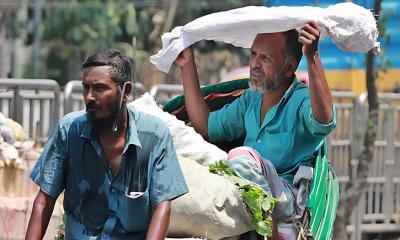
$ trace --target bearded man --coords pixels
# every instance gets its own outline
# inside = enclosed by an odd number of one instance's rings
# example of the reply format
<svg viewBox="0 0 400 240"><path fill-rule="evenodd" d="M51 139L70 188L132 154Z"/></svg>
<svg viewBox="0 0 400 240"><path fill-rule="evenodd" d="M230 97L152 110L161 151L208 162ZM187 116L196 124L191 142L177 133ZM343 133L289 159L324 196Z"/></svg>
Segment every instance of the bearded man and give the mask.
<svg viewBox="0 0 400 240"><path fill-rule="evenodd" d="M31 179L41 187L33 203L33 209L25 239L42 239L44 235L56 201L60 193L64 191L65 229L65 239L164 239L168 228L170 213L171 200L187 192L188 190L179 165L168 127L160 119L125 107L133 87L132 80L132 67L128 59L117 50L105 50L96 52L87 58L83 64L83 95L86 106L86 111L71 113L62 118L51 134L41 155L31 173Z"/></svg>
<svg viewBox="0 0 400 240"><path fill-rule="evenodd" d="M336 127L335 112L332 103L332 98L325 76L318 49L320 31L318 25L312 21L306 23L298 33L295 29L284 32L258 34L252 44L249 62L250 70L249 90L245 91L239 98L217 111L210 112L199 90L200 87L192 47L185 49L174 62L181 68L182 79L185 95L185 102L192 126L205 138L213 142L224 141L231 141L245 136L244 146L231 150L228 155L228 165L240 176L260 186L267 192L280 199L273 213L273 219L279 223L287 223L291 224L296 213L296 198L293 184L294 176L301 165L311 166L314 160L316 151L324 142L326 136ZM309 78L309 87L296 81L295 72L304 53L306 58Z"/></svg>

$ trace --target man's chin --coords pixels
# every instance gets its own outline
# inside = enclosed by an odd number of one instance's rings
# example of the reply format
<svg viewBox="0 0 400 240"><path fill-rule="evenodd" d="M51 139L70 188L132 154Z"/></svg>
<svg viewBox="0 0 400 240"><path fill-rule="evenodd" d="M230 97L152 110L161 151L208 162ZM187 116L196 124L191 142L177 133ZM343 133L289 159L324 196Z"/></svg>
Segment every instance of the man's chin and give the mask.
<svg viewBox="0 0 400 240"><path fill-rule="evenodd" d="M114 125L114 120L109 118L104 119L100 118L95 118L97 117L91 116L89 114L89 121L92 127L95 129L105 131L103 130L108 130L112 129L113 123Z"/></svg>
<svg viewBox="0 0 400 240"><path fill-rule="evenodd" d="M261 86L257 85L257 81L251 80L250 80L248 84L249 85L249 89L253 92L256 92L262 94L265 92L263 86Z"/></svg>

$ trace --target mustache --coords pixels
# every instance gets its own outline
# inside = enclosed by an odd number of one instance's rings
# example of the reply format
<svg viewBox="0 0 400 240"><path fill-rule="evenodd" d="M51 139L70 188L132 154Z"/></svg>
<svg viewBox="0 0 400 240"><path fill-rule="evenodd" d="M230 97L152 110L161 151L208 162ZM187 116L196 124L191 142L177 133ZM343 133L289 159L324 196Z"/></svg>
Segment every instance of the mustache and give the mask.
<svg viewBox="0 0 400 240"><path fill-rule="evenodd" d="M94 102L90 102L86 104L86 111L93 110L101 110L101 107Z"/></svg>
<svg viewBox="0 0 400 240"><path fill-rule="evenodd" d="M260 75L264 75L263 71L258 67L255 67L250 69L250 74Z"/></svg>

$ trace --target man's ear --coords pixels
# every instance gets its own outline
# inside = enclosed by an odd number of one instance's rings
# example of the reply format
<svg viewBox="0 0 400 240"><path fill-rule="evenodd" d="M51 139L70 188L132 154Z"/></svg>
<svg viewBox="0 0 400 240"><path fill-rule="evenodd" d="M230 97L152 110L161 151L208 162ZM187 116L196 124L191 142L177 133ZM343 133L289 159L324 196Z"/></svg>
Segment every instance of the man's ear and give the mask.
<svg viewBox="0 0 400 240"><path fill-rule="evenodd" d="M288 69L286 73L286 76L287 78L292 77L297 69L299 63L294 59L291 59L289 64Z"/></svg>
<svg viewBox="0 0 400 240"><path fill-rule="evenodd" d="M125 85L125 89L123 93L122 92L123 96L123 101L126 102L128 101L129 97L130 96L133 89L133 86L131 82L125 82L124 85Z"/></svg>

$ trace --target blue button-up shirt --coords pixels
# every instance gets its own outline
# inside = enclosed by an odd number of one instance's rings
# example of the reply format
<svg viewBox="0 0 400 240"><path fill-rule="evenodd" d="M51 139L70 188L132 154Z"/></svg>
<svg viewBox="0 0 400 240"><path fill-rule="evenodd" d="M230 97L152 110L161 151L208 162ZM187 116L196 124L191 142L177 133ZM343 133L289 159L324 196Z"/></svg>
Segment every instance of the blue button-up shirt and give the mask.
<svg viewBox="0 0 400 240"><path fill-rule="evenodd" d="M308 88L294 80L291 86L285 93L280 102L269 110L260 127L260 114L262 102L262 97L260 93L254 92L247 90L237 99L230 104L217 111L210 113L208 120L208 133L210 141L215 142L223 140L230 141L245 135L244 145L251 147L258 151L262 157L271 161L275 167L279 176L286 180L290 184L292 184L294 175L300 165L311 165L314 158L313 154L324 140L326 135L332 131L336 125L335 109L333 109L333 119L331 123L327 124L322 124L315 120L312 113Z"/></svg>
<svg viewBox="0 0 400 240"><path fill-rule="evenodd" d="M32 171L31 176L34 182L38 184L43 192L55 198L64 190L64 207L66 214L65 239L145 239L152 214L152 208L161 202L173 199L189 191L188 190L176 156L169 130L165 124L157 118L128 108L129 125L120 166L117 174L113 177L104 155L97 133L89 124L87 115L84 111L68 114L60 120L58 125L53 131L39 159Z"/></svg>

